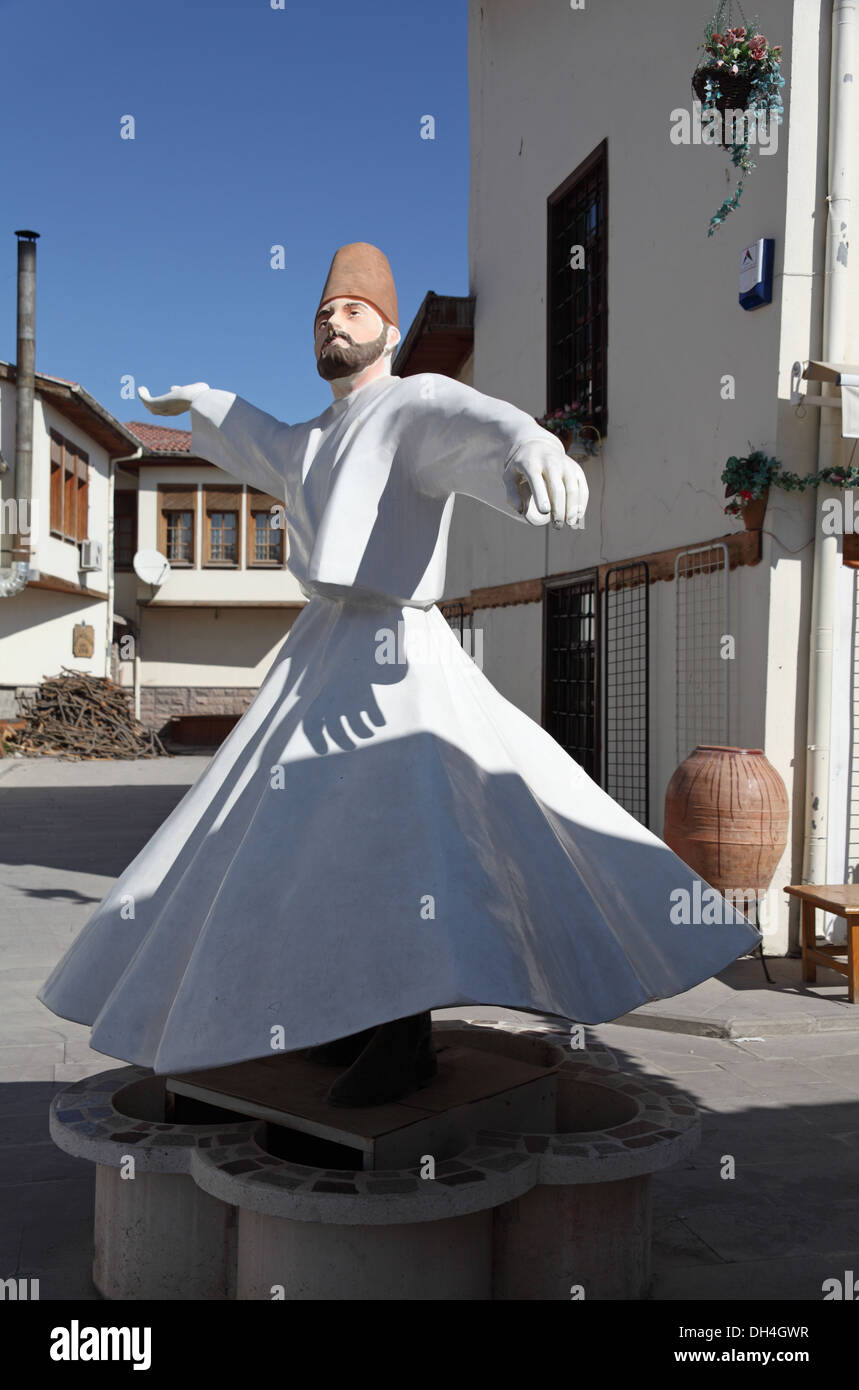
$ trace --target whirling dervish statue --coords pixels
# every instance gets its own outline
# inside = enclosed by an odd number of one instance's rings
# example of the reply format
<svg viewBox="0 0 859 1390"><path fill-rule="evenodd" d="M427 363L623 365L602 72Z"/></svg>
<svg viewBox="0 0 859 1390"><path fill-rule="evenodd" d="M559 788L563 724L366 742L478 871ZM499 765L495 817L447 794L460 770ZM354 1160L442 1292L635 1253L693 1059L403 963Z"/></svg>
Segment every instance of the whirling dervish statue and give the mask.
<svg viewBox="0 0 859 1390"><path fill-rule="evenodd" d="M436 605L444 590L447 542L455 494L466 493L524 524L581 527L589 495L584 475L558 439L518 408L441 375L392 376L391 357L400 336L394 282L386 256L366 243L351 243L335 253L314 323L317 370L332 386L334 402L314 420L286 425L232 393L199 383L140 398L155 414L191 413L193 452L284 503L291 569L307 599L252 703L186 796L122 874L44 986L39 998L58 1015L92 1025L92 1047L164 1075L270 1056L273 1044L343 1068L327 1095L331 1105L367 1105L398 1098L428 1082L436 1068L430 1033L430 1009L487 1003L597 1024L696 985L757 945L760 935L724 901L723 925L682 925L671 910L679 891L694 892L695 872L597 785L549 734L498 693L463 649Z"/></svg>

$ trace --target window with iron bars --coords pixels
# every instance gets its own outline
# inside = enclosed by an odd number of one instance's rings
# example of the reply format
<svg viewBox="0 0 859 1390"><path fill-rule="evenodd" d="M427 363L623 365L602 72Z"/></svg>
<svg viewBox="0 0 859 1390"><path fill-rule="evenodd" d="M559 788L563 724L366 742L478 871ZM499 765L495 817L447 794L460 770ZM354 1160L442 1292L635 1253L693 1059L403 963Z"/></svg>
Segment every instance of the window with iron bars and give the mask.
<svg viewBox="0 0 859 1390"><path fill-rule="evenodd" d="M606 140L548 198L547 221L548 245L547 286L547 408L552 411L578 402L589 422L605 434L608 416L606 370L607 326L607 144ZM580 254L584 264L577 265Z"/></svg>

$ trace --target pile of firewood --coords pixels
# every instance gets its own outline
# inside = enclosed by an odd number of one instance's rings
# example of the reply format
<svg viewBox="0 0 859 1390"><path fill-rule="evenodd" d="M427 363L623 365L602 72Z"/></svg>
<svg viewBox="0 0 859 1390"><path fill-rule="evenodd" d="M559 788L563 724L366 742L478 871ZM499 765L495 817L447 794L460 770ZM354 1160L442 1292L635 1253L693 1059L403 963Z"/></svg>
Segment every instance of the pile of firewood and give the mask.
<svg viewBox="0 0 859 1390"><path fill-rule="evenodd" d="M128 759L166 756L166 752L157 735L135 720L128 692L109 680L62 668L62 675L45 679L34 696L22 699L22 716L26 722L23 728L10 730L6 738L8 750L28 754L60 754L79 759Z"/></svg>

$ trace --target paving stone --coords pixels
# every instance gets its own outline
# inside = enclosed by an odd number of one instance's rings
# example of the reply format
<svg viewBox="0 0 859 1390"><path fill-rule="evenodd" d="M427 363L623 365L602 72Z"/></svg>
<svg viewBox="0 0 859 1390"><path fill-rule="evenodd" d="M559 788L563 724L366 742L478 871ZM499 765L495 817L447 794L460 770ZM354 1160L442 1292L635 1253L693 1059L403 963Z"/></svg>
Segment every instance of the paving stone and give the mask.
<svg viewBox="0 0 859 1390"><path fill-rule="evenodd" d="M808 1254L791 1258L782 1257L696 1266L694 1270L686 1266L677 1267L669 1258L664 1268L659 1260L654 1262L654 1280L648 1297L655 1301L739 1301L757 1305L762 1299L770 1302L821 1301L823 1297L822 1285L825 1279L835 1277L842 1278L846 1269L859 1270L859 1245L854 1250L838 1256Z"/></svg>
<svg viewBox="0 0 859 1390"><path fill-rule="evenodd" d="M691 1231L681 1216L673 1216L661 1221L654 1221L652 1244L652 1254L653 1268L658 1277L663 1277L676 1268L687 1270L710 1265L721 1265L725 1262L697 1235Z"/></svg>
<svg viewBox="0 0 859 1390"><path fill-rule="evenodd" d="M838 1200L838 1210L817 1203L812 1211L797 1204L785 1204L764 1196L754 1203L728 1201L720 1206L709 1206L684 1210L683 1219L687 1227L723 1259L735 1262L774 1258L785 1258L803 1254L823 1254L859 1248L859 1201Z"/></svg>
<svg viewBox="0 0 859 1390"><path fill-rule="evenodd" d="M87 1161L68 1155L51 1142L21 1146L11 1145L0 1148L0 1188L23 1183L34 1186L81 1175L93 1166Z"/></svg>

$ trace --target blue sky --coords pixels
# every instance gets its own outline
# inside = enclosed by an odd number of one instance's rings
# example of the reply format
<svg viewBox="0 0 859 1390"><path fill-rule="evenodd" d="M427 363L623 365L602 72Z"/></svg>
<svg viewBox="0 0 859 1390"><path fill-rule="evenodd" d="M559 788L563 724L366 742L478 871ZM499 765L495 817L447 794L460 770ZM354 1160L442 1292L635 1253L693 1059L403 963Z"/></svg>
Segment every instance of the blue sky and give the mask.
<svg viewBox="0 0 859 1390"><path fill-rule="evenodd" d="M143 405L120 397L123 374L157 393L176 383L200 380L238 392L285 421L311 418L331 402L330 388L317 376L312 350L312 318L333 251L342 243L366 239L385 249L396 275L403 334L426 291L467 294L468 109L466 0L436 0L430 5L381 0L285 1L285 10L272 10L270 0L151 0L144 4L86 0L0 0L4 111L17 117L1 147L4 227L0 260L0 358L15 361L15 228L38 230L37 369L78 381L121 420L147 417ZM270 247L285 246L285 270L270 269ZM435 117L436 139L420 139L421 116ZM121 119L134 116L135 139L120 139ZM164 422L187 426L187 415Z"/></svg>

